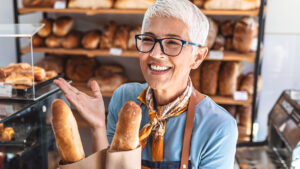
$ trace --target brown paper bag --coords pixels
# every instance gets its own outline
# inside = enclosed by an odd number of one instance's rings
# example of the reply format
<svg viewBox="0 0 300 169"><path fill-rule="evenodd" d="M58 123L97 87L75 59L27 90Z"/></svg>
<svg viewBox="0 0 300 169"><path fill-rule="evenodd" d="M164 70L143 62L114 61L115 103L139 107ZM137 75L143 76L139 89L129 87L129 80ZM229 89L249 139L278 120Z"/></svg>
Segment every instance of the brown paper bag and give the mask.
<svg viewBox="0 0 300 169"><path fill-rule="evenodd" d="M141 169L141 147L128 151L122 151L118 152L114 151L110 151L109 149L105 149L101 151L99 151L87 157L82 160L75 163L64 165L60 165L60 169Z"/></svg>

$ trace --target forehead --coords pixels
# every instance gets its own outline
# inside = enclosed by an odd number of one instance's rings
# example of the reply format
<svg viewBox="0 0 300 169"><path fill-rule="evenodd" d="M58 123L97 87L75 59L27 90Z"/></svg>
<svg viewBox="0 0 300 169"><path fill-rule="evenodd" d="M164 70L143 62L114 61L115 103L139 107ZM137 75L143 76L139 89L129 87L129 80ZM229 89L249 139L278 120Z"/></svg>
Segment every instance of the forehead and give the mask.
<svg viewBox="0 0 300 169"><path fill-rule="evenodd" d="M179 19L168 17L153 17L148 20L147 24L145 24L144 32L149 32L153 34L157 37L165 37L169 35L176 35L182 38L183 39L187 40L189 39L188 34L188 29L185 23Z"/></svg>

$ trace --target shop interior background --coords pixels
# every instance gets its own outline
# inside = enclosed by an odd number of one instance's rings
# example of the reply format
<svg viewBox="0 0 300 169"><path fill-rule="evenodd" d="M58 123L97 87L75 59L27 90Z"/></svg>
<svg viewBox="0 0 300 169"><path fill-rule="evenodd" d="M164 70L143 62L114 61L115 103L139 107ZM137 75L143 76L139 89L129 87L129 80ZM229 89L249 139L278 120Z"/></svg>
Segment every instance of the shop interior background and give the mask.
<svg viewBox="0 0 300 169"><path fill-rule="evenodd" d="M256 141L265 141L267 134L267 121L270 110L284 89L296 89L300 90L300 9L300 0L288 0L284 1L278 0L269 0L268 2L266 23L265 27L263 63L261 73L264 84L260 95L257 120L256 122L258 129L254 139ZM15 40L12 38L0 38L0 61L0 67L16 61L16 57ZM1 0L0 11L0 24L13 23L14 18L13 9L13 0ZM107 23L111 19L118 18L118 15L99 15L91 18L98 21L88 26L91 28ZM19 18L21 23L38 23L42 17L42 13L32 14L23 15ZM130 22L131 25L136 25L142 23L142 16L129 15L122 21L126 23ZM87 16L81 15L76 16L80 21L75 23L77 27L87 24ZM134 60L129 60L126 67L133 68L137 66L129 66L138 64L138 61ZM43 54L35 53L35 60L43 57ZM130 70L126 70L130 74L136 74L134 69ZM142 78L142 74L138 74L136 81ZM131 18L135 16L135 20ZM25 60L29 56L25 56Z"/></svg>

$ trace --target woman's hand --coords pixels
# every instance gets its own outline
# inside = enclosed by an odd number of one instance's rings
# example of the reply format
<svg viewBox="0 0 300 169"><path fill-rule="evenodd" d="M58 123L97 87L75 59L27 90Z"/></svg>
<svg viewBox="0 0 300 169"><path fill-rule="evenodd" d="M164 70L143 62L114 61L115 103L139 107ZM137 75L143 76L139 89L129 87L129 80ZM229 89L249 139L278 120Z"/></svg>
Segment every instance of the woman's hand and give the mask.
<svg viewBox="0 0 300 169"><path fill-rule="evenodd" d="M94 97L89 96L86 94L78 90L65 81L63 78L59 78L58 80L54 80L54 84L56 84L62 91L67 99L77 110L80 114L88 123L92 128L92 130L104 129L104 131L106 126L105 121L105 108L101 92L99 86L96 81L91 82L91 87L94 94Z"/></svg>

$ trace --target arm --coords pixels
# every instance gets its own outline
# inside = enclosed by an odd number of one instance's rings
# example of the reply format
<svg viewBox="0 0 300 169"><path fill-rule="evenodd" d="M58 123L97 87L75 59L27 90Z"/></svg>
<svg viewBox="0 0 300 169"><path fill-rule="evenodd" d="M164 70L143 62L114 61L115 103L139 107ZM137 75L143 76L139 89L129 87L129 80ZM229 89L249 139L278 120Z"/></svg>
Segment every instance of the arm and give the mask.
<svg viewBox="0 0 300 169"><path fill-rule="evenodd" d="M235 121L229 121L220 125L213 138L213 139L209 141L207 145L206 152L203 153L200 162L199 169L231 169L233 168L235 156L237 139L238 135L237 126Z"/></svg>

